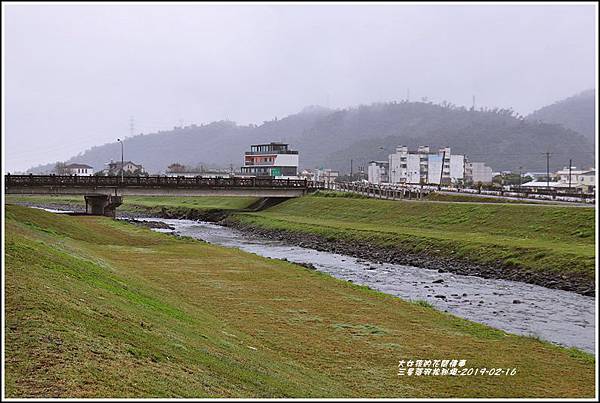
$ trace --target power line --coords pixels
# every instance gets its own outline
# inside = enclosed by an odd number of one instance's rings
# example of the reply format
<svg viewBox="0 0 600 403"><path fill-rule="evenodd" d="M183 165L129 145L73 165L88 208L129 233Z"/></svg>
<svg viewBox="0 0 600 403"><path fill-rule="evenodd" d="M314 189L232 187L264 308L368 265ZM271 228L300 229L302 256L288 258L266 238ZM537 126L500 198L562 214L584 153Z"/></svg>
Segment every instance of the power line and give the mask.
<svg viewBox="0 0 600 403"><path fill-rule="evenodd" d="M470 156L536 156L542 154L546 154L544 153L535 152L529 153L502 153L491 152L487 153L464 153ZM588 154L596 154L591 151L580 151L574 150L576 151L569 152L565 151L561 152L559 151L551 153L554 155L572 155L573 153Z"/></svg>

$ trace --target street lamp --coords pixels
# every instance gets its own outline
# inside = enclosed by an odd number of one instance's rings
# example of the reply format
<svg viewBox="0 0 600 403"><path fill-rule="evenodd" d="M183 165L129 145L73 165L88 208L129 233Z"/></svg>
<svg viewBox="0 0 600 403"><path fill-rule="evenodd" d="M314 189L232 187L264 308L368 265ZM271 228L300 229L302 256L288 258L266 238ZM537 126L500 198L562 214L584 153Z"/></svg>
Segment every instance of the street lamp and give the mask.
<svg viewBox="0 0 600 403"><path fill-rule="evenodd" d="M121 181L123 184L124 180L123 178L124 176L124 153L123 142L121 139L117 139L117 141L121 143Z"/></svg>
<svg viewBox="0 0 600 403"><path fill-rule="evenodd" d="M519 191L522 186L522 171L523 167L521 165L519 168Z"/></svg>

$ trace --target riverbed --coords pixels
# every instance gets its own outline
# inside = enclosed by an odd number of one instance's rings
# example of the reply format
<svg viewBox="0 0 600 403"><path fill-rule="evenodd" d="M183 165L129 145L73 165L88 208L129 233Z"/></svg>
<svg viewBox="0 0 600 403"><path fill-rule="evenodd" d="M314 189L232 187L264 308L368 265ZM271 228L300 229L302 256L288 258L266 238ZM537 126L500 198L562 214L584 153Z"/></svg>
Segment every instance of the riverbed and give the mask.
<svg viewBox="0 0 600 403"><path fill-rule="evenodd" d="M595 298L571 292L547 288L525 283L460 275L403 265L371 262L344 255L314 250L286 244L281 241L252 237L238 230L206 222L199 222L188 220L147 218L142 220L164 222L175 229L154 229L161 232L169 232L202 240L217 245L236 248L265 257L312 265L315 269L340 279L353 282L407 300L428 302L440 310L511 333L535 336L554 343L569 347L575 347L591 353L595 352Z"/></svg>

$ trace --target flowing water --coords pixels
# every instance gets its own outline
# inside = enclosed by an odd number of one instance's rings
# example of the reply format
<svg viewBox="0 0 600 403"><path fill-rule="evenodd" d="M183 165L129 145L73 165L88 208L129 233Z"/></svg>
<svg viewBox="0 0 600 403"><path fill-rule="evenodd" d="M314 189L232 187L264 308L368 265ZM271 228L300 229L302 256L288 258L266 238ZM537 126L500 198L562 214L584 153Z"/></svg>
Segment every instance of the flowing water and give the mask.
<svg viewBox="0 0 600 403"><path fill-rule="evenodd" d="M408 300L425 300L439 309L473 321L485 324L511 333L536 336L542 339L566 346L573 346L594 354L595 347L595 299L570 292L546 288L524 283L504 280L486 279L474 276L466 276L395 264L379 264L348 256L289 245L280 241L251 237L237 230L209 223L184 220L152 218L146 221L160 221L171 225L175 230L156 229L162 232L170 232L203 240L212 244L236 248L259 255L299 263L311 263L317 270L328 273L337 278L368 286L379 291Z"/></svg>

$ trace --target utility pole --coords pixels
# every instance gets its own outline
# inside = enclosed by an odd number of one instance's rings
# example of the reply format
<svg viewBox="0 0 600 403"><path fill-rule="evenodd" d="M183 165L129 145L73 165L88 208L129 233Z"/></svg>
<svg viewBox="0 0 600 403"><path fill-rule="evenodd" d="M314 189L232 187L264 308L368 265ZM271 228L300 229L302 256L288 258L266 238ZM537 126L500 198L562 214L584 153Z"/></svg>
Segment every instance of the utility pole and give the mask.
<svg viewBox="0 0 600 403"><path fill-rule="evenodd" d="M442 155L442 159L440 175L440 179L439 188L437 189L441 189L443 176L443 172L445 159L445 150L444 150Z"/></svg>
<svg viewBox="0 0 600 403"><path fill-rule="evenodd" d="M571 188L571 180L572 164L572 159L570 159L569 162L569 191Z"/></svg>
<svg viewBox="0 0 600 403"><path fill-rule="evenodd" d="M117 139L117 141L121 143L121 179L121 183L123 183L124 171L124 149L123 142L121 139Z"/></svg>
<svg viewBox="0 0 600 403"><path fill-rule="evenodd" d="M350 179L351 183L353 179L353 161L354 160L350 159Z"/></svg>
<svg viewBox="0 0 600 403"><path fill-rule="evenodd" d="M475 100L475 95L473 95L472 98L472 109L474 112L476 103Z"/></svg>
<svg viewBox="0 0 600 403"><path fill-rule="evenodd" d="M550 171L549 166L550 154L551 153L547 152L544 154L546 155L547 169L547 188L548 190L550 186L549 185L550 180L549 171Z"/></svg>
<svg viewBox="0 0 600 403"><path fill-rule="evenodd" d="M407 96L406 98L407 102L410 102L410 90L411 89L407 88Z"/></svg>
<svg viewBox="0 0 600 403"><path fill-rule="evenodd" d="M521 188L522 184L522 166L520 166L519 169L519 189Z"/></svg>

